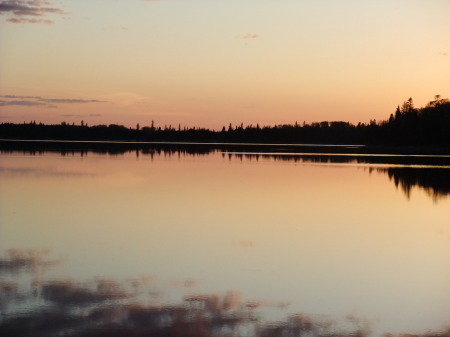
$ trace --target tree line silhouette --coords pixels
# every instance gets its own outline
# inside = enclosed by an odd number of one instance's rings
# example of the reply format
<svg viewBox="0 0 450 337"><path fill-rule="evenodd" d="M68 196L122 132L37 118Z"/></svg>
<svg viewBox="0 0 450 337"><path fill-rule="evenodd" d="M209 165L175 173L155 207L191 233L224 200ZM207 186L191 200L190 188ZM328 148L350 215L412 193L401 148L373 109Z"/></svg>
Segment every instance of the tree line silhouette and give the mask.
<svg viewBox="0 0 450 337"><path fill-rule="evenodd" d="M0 123L0 138L7 139L33 139L99 141L197 142L262 143L325 144L353 144L403 146L450 146L450 101L437 94L433 101L420 108L415 108L411 97L393 112L388 119L379 122L372 120L368 123L359 123L355 125L351 123L342 121L323 121L309 124L305 123L284 124L271 126L247 125L234 125L224 126L220 131L197 127L173 127L172 125L158 126L152 121L151 125L141 127L138 123L134 129L116 124L88 126L83 120L80 125L65 123L55 125L47 125L33 121L20 124L8 123Z"/></svg>

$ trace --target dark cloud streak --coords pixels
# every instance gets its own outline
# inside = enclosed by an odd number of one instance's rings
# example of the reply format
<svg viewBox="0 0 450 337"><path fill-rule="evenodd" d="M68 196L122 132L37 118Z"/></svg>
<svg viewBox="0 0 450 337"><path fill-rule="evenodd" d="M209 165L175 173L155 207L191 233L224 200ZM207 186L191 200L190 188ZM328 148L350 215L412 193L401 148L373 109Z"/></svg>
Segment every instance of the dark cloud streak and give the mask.
<svg viewBox="0 0 450 337"><path fill-rule="evenodd" d="M98 103L103 102L105 101L93 100L75 99L50 99L40 98L39 100L43 102L50 103L72 104L77 103Z"/></svg>
<svg viewBox="0 0 450 337"><path fill-rule="evenodd" d="M107 102L93 99L89 100L83 99L57 98L46 98L38 96L29 96L7 95L0 95L0 98L5 98L2 100L0 100L0 106L45 106L54 108L57 107L55 104L77 104L98 103L102 103Z"/></svg>
<svg viewBox="0 0 450 337"><path fill-rule="evenodd" d="M35 23L54 24L52 20L42 18L52 14L63 15L68 14L63 10L53 6L52 1L40 0L6 0L4 1L0 1L0 15L5 14L14 16L7 19L8 22L15 23Z"/></svg>
<svg viewBox="0 0 450 337"><path fill-rule="evenodd" d="M17 100L7 101L3 100L0 100L0 106L40 106L45 105L47 104L37 101Z"/></svg>
<svg viewBox="0 0 450 337"><path fill-rule="evenodd" d="M36 96L25 96L9 95L1 95L0 97L11 99L39 99L42 97Z"/></svg>

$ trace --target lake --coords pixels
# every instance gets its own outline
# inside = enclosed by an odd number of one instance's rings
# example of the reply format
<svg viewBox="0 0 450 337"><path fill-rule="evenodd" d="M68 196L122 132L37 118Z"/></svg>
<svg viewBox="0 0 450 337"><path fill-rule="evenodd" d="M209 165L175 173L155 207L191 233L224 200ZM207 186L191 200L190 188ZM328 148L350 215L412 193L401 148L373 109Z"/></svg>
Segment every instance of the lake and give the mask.
<svg viewBox="0 0 450 337"><path fill-rule="evenodd" d="M96 147L65 144L57 148L3 149L0 153L0 332L26 336L48 336L64 334L70 336L144 336L157 334L167 336L299 336L348 335L373 336L402 333L448 335L450 327L450 156L420 156L364 153L364 147L303 147L299 146L179 145L150 144L129 148L112 145Z"/></svg>

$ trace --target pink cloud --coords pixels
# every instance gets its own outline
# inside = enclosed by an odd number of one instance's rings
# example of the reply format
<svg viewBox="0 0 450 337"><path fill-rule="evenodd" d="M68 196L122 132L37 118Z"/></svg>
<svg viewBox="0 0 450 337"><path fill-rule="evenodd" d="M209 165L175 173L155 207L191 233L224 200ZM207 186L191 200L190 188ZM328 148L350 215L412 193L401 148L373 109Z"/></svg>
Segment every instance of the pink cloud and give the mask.
<svg viewBox="0 0 450 337"><path fill-rule="evenodd" d="M251 33L247 33L245 34L240 36L239 38L246 40L252 39L256 39L260 37L259 34Z"/></svg>

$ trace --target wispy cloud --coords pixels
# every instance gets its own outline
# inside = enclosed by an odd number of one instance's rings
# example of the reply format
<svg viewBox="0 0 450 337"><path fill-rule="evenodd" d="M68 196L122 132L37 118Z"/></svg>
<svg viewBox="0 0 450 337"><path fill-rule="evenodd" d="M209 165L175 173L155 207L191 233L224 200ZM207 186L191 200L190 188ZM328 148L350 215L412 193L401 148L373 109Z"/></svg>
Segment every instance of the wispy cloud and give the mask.
<svg viewBox="0 0 450 337"><path fill-rule="evenodd" d="M4 98L0 102L0 106L45 106L49 108L53 108L57 107L56 104L77 104L98 103L102 103L106 101L102 101L93 99L88 100L84 99L60 98L48 98L37 96L29 96L7 95L0 95L0 98Z"/></svg>
<svg viewBox="0 0 450 337"><path fill-rule="evenodd" d="M96 113L87 115L77 114L61 114L62 117L78 117L76 118L85 117L98 117L102 116L102 114Z"/></svg>
<svg viewBox="0 0 450 337"><path fill-rule="evenodd" d="M54 103L71 104L75 104L82 103L80 104L87 103L98 103L103 102L105 101L93 100L75 99L56 99L40 98L39 100L43 102L50 103Z"/></svg>
<svg viewBox="0 0 450 337"><path fill-rule="evenodd" d="M50 24L54 24L54 21L46 19L40 19L16 18L10 18L6 21L13 23L37 23Z"/></svg>
<svg viewBox="0 0 450 337"><path fill-rule="evenodd" d="M10 95L1 95L0 97L4 98L13 99L39 99L42 97L36 96L26 96Z"/></svg>
<svg viewBox="0 0 450 337"><path fill-rule="evenodd" d="M260 35L259 34L251 33L247 33L243 35L238 36L240 37L238 38L245 40L256 39L260 37Z"/></svg>
<svg viewBox="0 0 450 337"><path fill-rule="evenodd" d="M46 105L45 103L37 101L19 100L9 100L11 101L0 100L0 106L37 106Z"/></svg>
<svg viewBox="0 0 450 337"><path fill-rule="evenodd" d="M238 245L244 248L252 248L256 245L255 244L253 241L249 240L242 240L238 242Z"/></svg>
<svg viewBox="0 0 450 337"><path fill-rule="evenodd" d="M54 24L53 20L46 18L50 14L63 15L67 14L64 10L53 6L53 2L45 0L5 0L0 2L0 15L6 15L10 16L6 21L13 23L35 23Z"/></svg>

